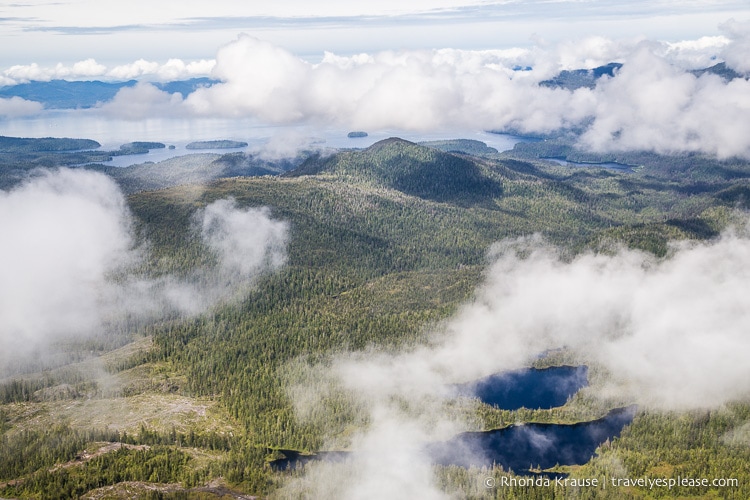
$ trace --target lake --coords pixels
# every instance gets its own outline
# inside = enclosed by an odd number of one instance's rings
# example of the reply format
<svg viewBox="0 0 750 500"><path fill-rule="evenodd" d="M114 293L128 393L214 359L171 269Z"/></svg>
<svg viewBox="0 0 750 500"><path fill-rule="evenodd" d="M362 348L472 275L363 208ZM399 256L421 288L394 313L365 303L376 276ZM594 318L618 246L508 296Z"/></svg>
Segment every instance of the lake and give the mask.
<svg viewBox="0 0 750 500"><path fill-rule="evenodd" d="M582 388L588 386L588 366L558 366L541 369L529 368L495 374L479 380L454 386L456 396L476 397L483 402L503 409L512 410L523 408L530 408L547 409L564 405L568 399Z"/></svg>
<svg viewBox="0 0 750 500"><path fill-rule="evenodd" d="M105 165L122 167L148 162L159 162L175 156L201 152L229 153L235 151L250 151L269 150L280 155L292 155L298 149L312 146L338 148L365 148L381 140L391 137L397 137L416 142L463 138L478 140L500 151L511 150L516 143L529 139L509 134L499 134L480 130L460 129L448 129L429 133L394 129L368 131L368 137L347 138L350 129L326 125L271 125L254 119L164 118L154 118L141 120L127 120L108 117L95 109L85 110L47 110L41 115L32 118L0 119L0 135L14 137L65 137L94 139L102 145L102 150L117 150L121 144L137 141L153 141L175 146L175 149L156 149L144 154L117 157ZM247 148L197 151L185 149L185 145L194 141L217 140L224 139L248 142Z"/></svg>
<svg viewBox="0 0 750 500"><path fill-rule="evenodd" d="M519 474L528 471L531 466L546 469L559 465L582 465L589 461L595 453L596 448L605 442L619 436L624 426L632 422L636 411L635 405L612 410L604 417L597 420L569 425L534 423L514 425L501 429L482 432L467 432L441 443L434 443L427 446L427 452L435 464L446 465L490 467L494 464L501 465L506 471L510 469Z"/></svg>

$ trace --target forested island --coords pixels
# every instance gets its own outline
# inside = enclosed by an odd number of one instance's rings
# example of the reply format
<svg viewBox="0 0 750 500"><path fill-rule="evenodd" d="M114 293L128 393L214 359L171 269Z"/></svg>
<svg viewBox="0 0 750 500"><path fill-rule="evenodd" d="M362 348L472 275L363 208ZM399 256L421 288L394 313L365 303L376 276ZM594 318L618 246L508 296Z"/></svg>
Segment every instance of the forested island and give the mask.
<svg viewBox="0 0 750 500"><path fill-rule="evenodd" d="M207 149L227 149L248 147L248 143L240 141L226 140L213 140L209 141L198 141L192 142L186 145L186 149L194 150Z"/></svg>

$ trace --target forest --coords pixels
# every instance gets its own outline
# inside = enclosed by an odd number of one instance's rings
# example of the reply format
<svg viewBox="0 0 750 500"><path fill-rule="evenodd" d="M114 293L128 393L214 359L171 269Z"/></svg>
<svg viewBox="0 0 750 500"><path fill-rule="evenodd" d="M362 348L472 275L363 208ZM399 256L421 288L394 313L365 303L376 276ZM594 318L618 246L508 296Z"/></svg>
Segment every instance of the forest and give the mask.
<svg viewBox="0 0 750 500"><path fill-rule="evenodd" d="M4 137L1 185L7 191L22 183L32 168L88 163L85 169L110 175L123 189L139 240L148 243L149 254L139 271L148 276L185 275L211 261L211 250L191 233L198 212L217 200L234 199L238 207L268 207L272 217L290 224L284 265L261 274L240 298L221 301L199 314L175 314L148 322L127 322L91 338L62 340L55 348L68 355L66 363L17 366L0 378L0 497L17 498L219 498L252 495L274 498L315 497L305 480L305 468L276 472L268 463L290 449L306 453L352 447L352 436L372 422L344 389L322 393L315 411L301 419L290 389L315 378L316 370L349 353L406 351L431 343L431 334L474 298L487 273L489 251L496 242L537 234L560 250L566 260L590 252L608 254L620 248L637 249L657 259L668 259L676 241L709 241L745 221L750 191L750 163L740 159L719 160L699 155L663 156L650 153L597 154L582 152L561 139L521 143L503 154L469 140L421 145L393 137L362 150L343 150L330 155L308 150L291 159L271 161L245 153L187 156L164 165L164 178L155 164L116 169L96 165L90 143L66 141L31 145ZM729 489L693 487L654 490L637 486L605 489L570 486L486 488L482 478L518 477L524 471L432 466L436 486L451 498L749 498L750 490L750 400L735 400L715 409L664 410L642 407L619 437L602 445L587 464L559 468L571 478L643 477L736 477L739 486ZM608 371L590 363L589 385L560 408L505 410L473 400L444 403L444 411L471 423L471 430L498 429L517 422L576 423L595 419L628 402L604 393ZM550 156L585 162L615 161L636 167L631 173L593 167L564 167L544 160ZM538 366L589 362L578 353L564 350L534 362ZM159 143L134 143L133 148L164 147ZM25 166L8 167L21 157ZM83 155L72 162L64 154Z"/></svg>

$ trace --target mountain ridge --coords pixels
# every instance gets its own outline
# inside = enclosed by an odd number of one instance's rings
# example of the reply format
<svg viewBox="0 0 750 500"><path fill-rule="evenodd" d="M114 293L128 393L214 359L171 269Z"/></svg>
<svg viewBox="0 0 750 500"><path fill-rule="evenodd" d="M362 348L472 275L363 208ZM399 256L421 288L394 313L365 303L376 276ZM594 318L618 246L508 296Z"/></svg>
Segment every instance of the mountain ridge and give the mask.
<svg viewBox="0 0 750 500"><path fill-rule="evenodd" d="M492 179L476 159L463 155L448 153L399 138L392 137L380 141L363 150L342 151L326 157L318 155L310 158L297 168L283 175L290 177L309 175L327 175L379 187L394 189L413 196L434 201L466 205L480 204L490 206L493 199L502 195L502 183L497 179Z"/></svg>

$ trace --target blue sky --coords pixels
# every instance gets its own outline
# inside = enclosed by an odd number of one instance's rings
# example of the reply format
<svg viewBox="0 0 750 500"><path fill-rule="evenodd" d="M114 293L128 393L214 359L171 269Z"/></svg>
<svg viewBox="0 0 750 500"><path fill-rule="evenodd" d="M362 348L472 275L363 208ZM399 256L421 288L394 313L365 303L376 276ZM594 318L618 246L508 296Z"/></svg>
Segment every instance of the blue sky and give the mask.
<svg viewBox="0 0 750 500"><path fill-rule="evenodd" d="M310 61L320 59L325 50L345 55L391 49L455 48L462 49L491 49L529 46L540 41L551 42L597 34L615 38L644 37L668 41L676 41L720 34L719 25L732 17L738 20L750 18L750 7L746 0L633 0L628 2L607 0L513 0L491 1L463 0L382 0L375 2L281 0L273 2L240 2L228 0L198 1L174 1L132 0L127 2L107 0L28 1L0 5L0 66L5 67L35 63L43 66L72 63L92 58L104 65L124 64L140 59L165 62L172 57L187 61L213 58L218 48L242 32L273 42Z"/></svg>

